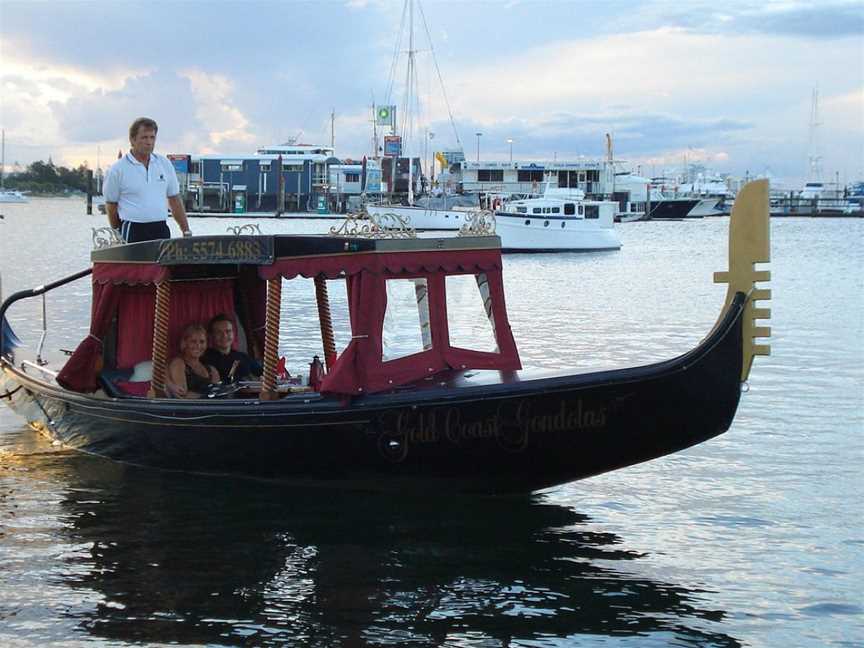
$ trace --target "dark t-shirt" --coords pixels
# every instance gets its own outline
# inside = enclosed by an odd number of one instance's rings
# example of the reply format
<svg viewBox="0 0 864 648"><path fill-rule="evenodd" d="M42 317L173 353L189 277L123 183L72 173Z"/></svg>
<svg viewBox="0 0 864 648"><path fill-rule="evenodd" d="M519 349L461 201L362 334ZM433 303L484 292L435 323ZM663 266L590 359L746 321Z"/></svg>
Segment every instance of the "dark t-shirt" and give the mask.
<svg viewBox="0 0 864 648"><path fill-rule="evenodd" d="M201 359L203 363L213 366L218 372L223 382L229 382L228 376L234 362L238 361L238 366L234 373L232 382L244 379L251 375L260 376L262 372L260 364L244 353L233 350L229 354L224 354L213 348L209 348L203 355Z"/></svg>

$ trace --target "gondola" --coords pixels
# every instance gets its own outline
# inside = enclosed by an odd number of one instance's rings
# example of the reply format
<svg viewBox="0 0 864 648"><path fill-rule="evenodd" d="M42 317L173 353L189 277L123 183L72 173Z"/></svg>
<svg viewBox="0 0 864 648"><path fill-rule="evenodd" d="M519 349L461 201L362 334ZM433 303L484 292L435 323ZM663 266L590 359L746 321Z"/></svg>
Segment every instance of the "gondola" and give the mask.
<svg viewBox="0 0 864 648"><path fill-rule="evenodd" d="M325 236L208 236L99 247L92 252L92 267L59 281L11 295L1 306L0 398L39 432L64 446L120 461L162 469L279 479L324 486L495 492L530 492L632 465L684 449L723 433L730 427L755 355L768 355L769 347L756 341L770 335L769 327L756 324L771 314L755 302L770 299L768 271L754 266L769 261L768 181L755 181L740 191L730 222L728 272L715 273L715 281L728 283L727 298L716 325L695 348L676 358L646 366L573 375L535 374L522 368L505 307L500 240L466 225L456 238L416 238L404 229L394 230L373 219L351 219ZM263 359L261 382L224 397L181 399L166 396L166 365L184 324L232 308L249 353ZM14 303L88 276L94 289L90 333L61 368L20 358L5 324L5 313ZM313 279L326 373L311 385L285 384L279 377L279 337L283 322L282 284L300 277ZM471 283L493 342L479 349L453 337L448 289L455 280ZM397 288L410 295L413 352L387 356L384 321L398 300L388 297ZM328 289L344 281L351 341L337 351ZM143 386L129 379L132 366L152 359L152 376Z"/></svg>

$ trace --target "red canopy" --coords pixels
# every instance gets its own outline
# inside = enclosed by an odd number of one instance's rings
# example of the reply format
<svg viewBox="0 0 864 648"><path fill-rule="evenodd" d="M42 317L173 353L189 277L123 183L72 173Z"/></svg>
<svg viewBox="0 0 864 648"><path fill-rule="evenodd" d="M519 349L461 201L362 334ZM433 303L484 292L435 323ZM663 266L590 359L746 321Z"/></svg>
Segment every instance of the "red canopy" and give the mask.
<svg viewBox="0 0 864 648"><path fill-rule="evenodd" d="M518 370L521 365L506 313L502 280L500 251L496 249L474 249L384 253L380 252L314 257L277 259L273 265L260 267L259 275L267 280L279 276L288 279L298 276L313 277L322 273L330 279L346 275L352 333L352 339L323 381L321 391L349 395L382 391L420 379L448 369L479 369ZM386 278L425 278L427 282L432 348L419 353L385 362L383 358L383 325L387 302ZM446 306L445 275L480 274L487 276L498 352L483 352L455 347L450 345Z"/></svg>
<svg viewBox="0 0 864 648"><path fill-rule="evenodd" d="M429 242L433 250L361 252L277 258L272 264L259 266L244 266L236 279L172 281L169 326L169 355L176 353L179 334L183 327L192 322L204 323L218 312L234 313L236 304L251 345L256 342L262 350L265 303L265 280L275 278L313 277L346 278L353 338L323 381L322 391L347 395L384 391L449 369L492 369L507 371L522 368L506 313L499 249L495 248L461 249L434 249L435 242ZM117 367L129 367L151 356L155 284L169 280L171 268L154 263L109 262L93 264L93 307L89 337L81 343L58 376L58 382L75 391L98 390L98 373L101 369L102 341L117 316ZM432 347L416 354L388 361L383 361L383 325L387 304L387 278L426 279ZM449 275L482 275L486 276L489 293L490 311L498 352L483 352L452 346L449 337L445 277Z"/></svg>

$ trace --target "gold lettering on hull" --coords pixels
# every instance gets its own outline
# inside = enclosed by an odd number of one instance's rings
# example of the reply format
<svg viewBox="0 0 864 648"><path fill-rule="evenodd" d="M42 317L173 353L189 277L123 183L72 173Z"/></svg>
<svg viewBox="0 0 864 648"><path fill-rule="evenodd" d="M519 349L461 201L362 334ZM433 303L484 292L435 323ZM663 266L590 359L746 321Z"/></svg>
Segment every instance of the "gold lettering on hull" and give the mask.
<svg viewBox="0 0 864 648"><path fill-rule="evenodd" d="M505 450L518 452L527 448L529 437L571 432L575 433L603 430L608 424L607 408L587 405L579 398L575 402L562 400L555 410L550 411L541 403L528 399L519 401L502 403L492 414L478 418L472 415L470 411L462 408L437 408L426 410L405 409L398 412L393 420L389 416L382 421L381 437L387 441L385 446L395 450L388 451L388 459L402 461L407 455L408 447L412 445L438 444L444 441L456 446L494 439Z"/></svg>

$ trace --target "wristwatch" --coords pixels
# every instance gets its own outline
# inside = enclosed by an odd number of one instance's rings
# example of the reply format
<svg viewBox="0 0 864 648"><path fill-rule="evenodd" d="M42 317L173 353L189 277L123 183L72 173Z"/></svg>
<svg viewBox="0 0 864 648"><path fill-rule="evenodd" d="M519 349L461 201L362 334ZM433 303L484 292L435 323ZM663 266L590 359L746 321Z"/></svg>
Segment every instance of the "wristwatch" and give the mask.
<svg viewBox="0 0 864 648"><path fill-rule="evenodd" d="M184 238L191 237L192 235L192 234L191 230L185 230L181 233Z"/></svg>

